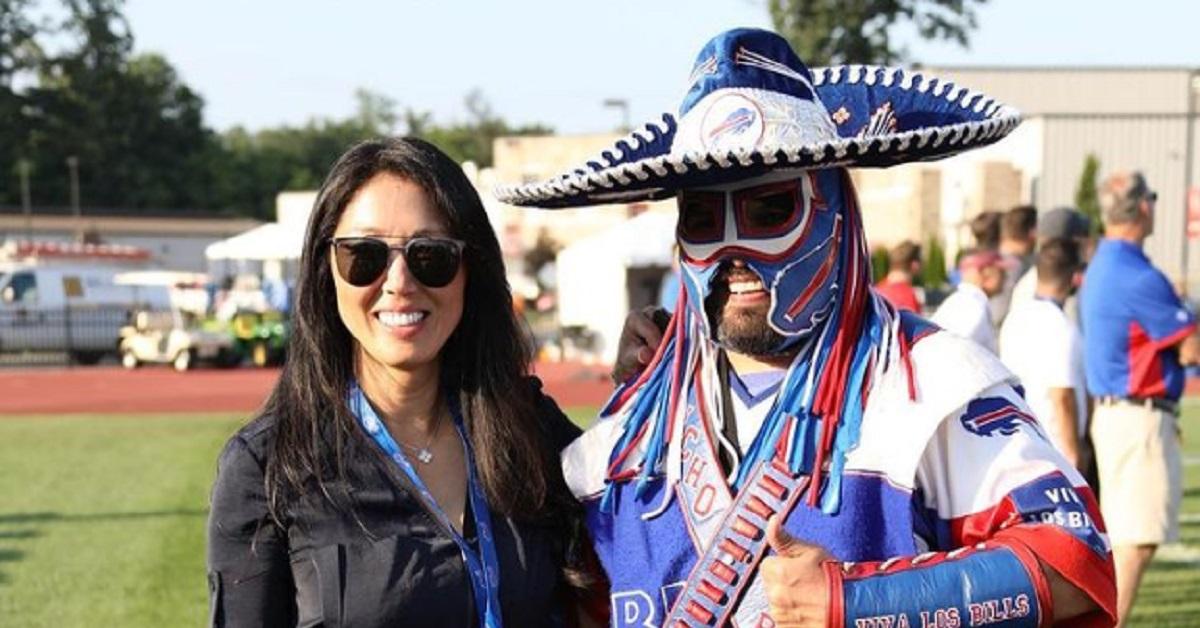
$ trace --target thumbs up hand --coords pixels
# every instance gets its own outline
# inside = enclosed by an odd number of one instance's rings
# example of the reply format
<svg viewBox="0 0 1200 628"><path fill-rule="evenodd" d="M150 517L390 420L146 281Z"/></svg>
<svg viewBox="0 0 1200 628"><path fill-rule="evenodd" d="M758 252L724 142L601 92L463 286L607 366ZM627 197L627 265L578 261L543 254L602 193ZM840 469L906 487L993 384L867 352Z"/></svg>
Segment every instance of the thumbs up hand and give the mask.
<svg viewBox="0 0 1200 628"><path fill-rule="evenodd" d="M768 543L777 555L763 558L759 571L762 578L769 605L770 615L778 628L803 627L826 628L830 598L830 590L822 565L826 561L834 559L820 547L803 542L791 536L782 526L781 518L777 515L769 519L766 534Z"/></svg>

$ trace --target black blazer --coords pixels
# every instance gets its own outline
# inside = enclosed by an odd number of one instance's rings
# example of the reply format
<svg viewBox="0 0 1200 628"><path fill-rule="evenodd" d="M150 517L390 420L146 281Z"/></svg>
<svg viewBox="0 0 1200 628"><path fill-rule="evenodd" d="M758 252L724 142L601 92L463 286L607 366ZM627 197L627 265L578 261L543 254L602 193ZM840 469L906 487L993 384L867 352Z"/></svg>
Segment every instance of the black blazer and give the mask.
<svg viewBox="0 0 1200 628"><path fill-rule="evenodd" d="M334 496L346 496L354 505L358 521L333 507L325 497L308 496L288 505L286 526L276 526L267 514L263 477L264 459L274 432L274 419L268 416L253 421L230 439L221 454L212 494L208 533L208 577L212 627L259 626L435 626L439 628L475 627L478 617L460 551L446 529L422 507L409 480L362 431L348 449L349 477L363 477L352 487L336 480L327 484ZM562 544L551 529L518 523L492 513L493 526L501 572L500 602L506 627L560 626L565 618L560 572ZM547 397L540 408L549 442L559 450L580 433Z"/></svg>

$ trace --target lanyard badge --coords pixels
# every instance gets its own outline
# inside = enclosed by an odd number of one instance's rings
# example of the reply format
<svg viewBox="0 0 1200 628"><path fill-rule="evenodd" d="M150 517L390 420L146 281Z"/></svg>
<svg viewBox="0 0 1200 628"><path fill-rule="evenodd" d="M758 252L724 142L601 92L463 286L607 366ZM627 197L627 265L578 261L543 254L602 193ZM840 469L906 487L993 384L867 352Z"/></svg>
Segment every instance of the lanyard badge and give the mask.
<svg viewBox="0 0 1200 628"><path fill-rule="evenodd" d="M460 550L466 566L479 616L479 625L484 628L503 628L499 599L499 584L500 572L488 505L476 474L473 454L458 405L451 400L450 406L455 426L466 455L468 497L476 531L478 552L458 533L374 410L357 384L352 383L349 393L349 408L367 433L396 464L417 489L428 511L436 517L449 532Z"/></svg>

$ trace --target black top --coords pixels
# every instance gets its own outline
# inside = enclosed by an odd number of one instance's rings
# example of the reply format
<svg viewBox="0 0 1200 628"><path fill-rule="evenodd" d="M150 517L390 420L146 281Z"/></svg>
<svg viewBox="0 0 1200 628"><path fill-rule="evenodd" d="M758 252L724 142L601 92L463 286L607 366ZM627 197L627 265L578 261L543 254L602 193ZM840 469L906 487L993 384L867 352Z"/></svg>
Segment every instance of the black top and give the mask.
<svg viewBox="0 0 1200 628"><path fill-rule="evenodd" d="M415 489L400 469L362 431L347 450L348 476L360 478L353 487L337 480L325 482L333 497L348 496L358 520L318 494L305 496L288 505L285 527L276 526L268 515L264 487L264 460L274 434L274 418L257 418L229 440L221 454L212 494L208 533L208 575L212 626L433 626L447 628L476 626L477 616L462 556L449 531L423 507ZM500 598L504 623L515 628L562 625L561 549L552 529L517 522L492 512L493 530L501 573ZM549 442L559 451L580 433L550 399L544 397L539 409Z"/></svg>

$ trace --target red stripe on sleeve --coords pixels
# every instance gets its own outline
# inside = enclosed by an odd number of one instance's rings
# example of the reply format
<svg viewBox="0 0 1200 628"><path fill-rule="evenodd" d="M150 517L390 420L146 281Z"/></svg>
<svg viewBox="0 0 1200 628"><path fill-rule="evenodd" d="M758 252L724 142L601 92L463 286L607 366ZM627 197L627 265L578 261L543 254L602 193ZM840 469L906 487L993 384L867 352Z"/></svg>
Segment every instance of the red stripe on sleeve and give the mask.
<svg viewBox="0 0 1200 628"><path fill-rule="evenodd" d="M1024 567L1029 576L1035 591L1039 612L1039 626L1049 626L1053 624L1054 612L1054 602L1049 583L1045 573L1041 567L1038 557L1018 538L1007 538L1003 535L998 535L994 540L1012 551Z"/></svg>
<svg viewBox="0 0 1200 628"><path fill-rule="evenodd" d="M1110 553L1107 561L1067 531L1054 525L1037 524L1016 526L997 533L996 540L1004 540L1009 547L1019 544L1026 546L1041 563L1052 568L1067 581L1089 596L1102 609L1055 625L1087 627L1115 626L1117 616L1115 576Z"/></svg>
<svg viewBox="0 0 1200 628"><path fill-rule="evenodd" d="M955 547L969 546L991 539L996 531L1008 527L1021 523L1021 518L1009 496L1005 496L1001 501L991 508L967 515L954 518L949 521L950 526L951 540Z"/></svg>

